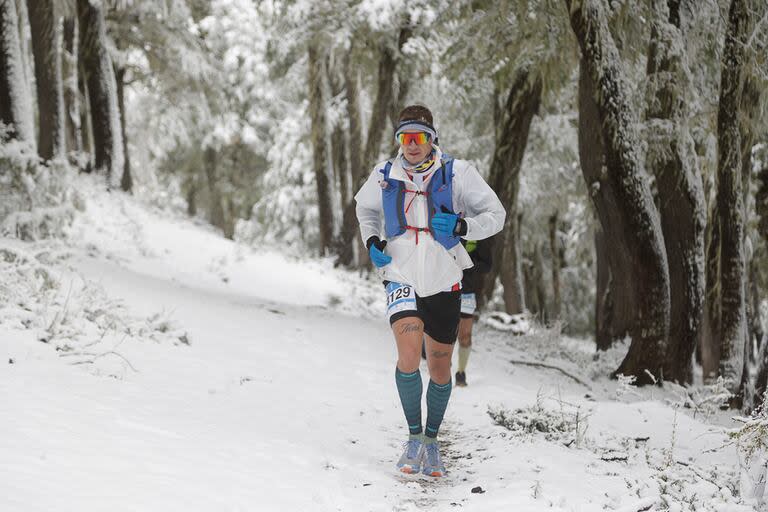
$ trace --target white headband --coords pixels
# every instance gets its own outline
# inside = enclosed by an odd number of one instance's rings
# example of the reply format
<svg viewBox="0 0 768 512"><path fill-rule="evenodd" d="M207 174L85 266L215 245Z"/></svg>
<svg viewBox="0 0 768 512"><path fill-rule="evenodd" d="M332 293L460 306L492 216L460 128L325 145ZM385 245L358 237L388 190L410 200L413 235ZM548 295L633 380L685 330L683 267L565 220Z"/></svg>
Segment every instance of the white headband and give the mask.
<svg viewBox="0 0 768 512"><path fill-rule="evenodd" d="M435 129L425 123L418 121L415 120L411 121L405 121L398 126L395 133L395 139L397 143L398 136L402 133L410 131L419 131L428 133L431 137L431 142L434 143L437 139L437 133Z"/></svg>

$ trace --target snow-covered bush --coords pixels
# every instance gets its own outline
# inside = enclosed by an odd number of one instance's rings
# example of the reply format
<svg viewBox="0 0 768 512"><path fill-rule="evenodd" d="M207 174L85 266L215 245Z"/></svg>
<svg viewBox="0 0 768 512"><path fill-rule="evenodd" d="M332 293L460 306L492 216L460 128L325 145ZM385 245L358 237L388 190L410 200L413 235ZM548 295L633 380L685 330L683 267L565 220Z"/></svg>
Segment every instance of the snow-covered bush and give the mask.
<svg viewBox="0 0 768 512"><path fill-rule="evenodd" d="M8 138L6 128L0 122L0 236L8 236L28 240L34 240L58 236L71 221L74 214L74 193L69 184L74 171L64 160L55 160L47 166L42 164L31 144Z"/></svg>
<svg viewBox="0 0 768 512"><path fill-rule="evenodd" d="M768 476L768 402L764 399L762 405L755 411L751 417L744 420L743 426L739 429L730 433L730 437L735 441L739 454L741 469L741 493L745 498L757 500L761 504L765 504L768 495L766 491Z"/></svg>
<svg viewBox="0 0 768 512"><path fill-rule="evenodd" d="M500 311L493 311L482 317L484 323L497 330L505 332L509 332L516 335L522 335L530 332L533 319L530 314L526 313L514 315L510 315Z"/></svg>
<svg viewBox="0 0 768 512"><path fill-rule="evenodd" d="M10 240L0 240L0 326L14 330L33 330L36 340L53 346L59 355L67 358L74 364L90 364L106 356L122 359L116 348L128 338L148 341L190 344L186 332L179 330L165 312L145 318L133 316L121 302L109 297L100 285L63 270L68 253L45 244L26 245Z"/></svg>
<svg viewBox="0 0 768 512"><path fill-rule="evenodd" d="M561 402L560 410L551 410L543 407L543 396L538 396L536 404L523 408L519 408L512 411L499 407L489 407L487 411L494 423L507 429L512 432L514 437L526 438L532 436L542 435L547 441L562 442L569 446L575 442L577 446L580 446L585 437L586 431L588 427L587 416L580 408L566 410Z"/></svg>
<svg viewBox="0 0 768 512"><path fill-rule="evenodd" d="M636 377L632 375L617 374L617 378L618 384L615 393L616 398L620 399L625 396L640 396L637 391L635 383L636 381Z"/></svg>
<svg viewBox="0 0 768 512"><path fill-rule="evenodd" d="M722 377L718 377L717 381L701 386L696 386L684 387L672 382L665 382L664 386L669 387L675 392L678 397L676 405L693 410L694 417L700 414L705 418L709 418L719 411L728 406L728 402L734 396L729 390L729 382Z"/></svg>

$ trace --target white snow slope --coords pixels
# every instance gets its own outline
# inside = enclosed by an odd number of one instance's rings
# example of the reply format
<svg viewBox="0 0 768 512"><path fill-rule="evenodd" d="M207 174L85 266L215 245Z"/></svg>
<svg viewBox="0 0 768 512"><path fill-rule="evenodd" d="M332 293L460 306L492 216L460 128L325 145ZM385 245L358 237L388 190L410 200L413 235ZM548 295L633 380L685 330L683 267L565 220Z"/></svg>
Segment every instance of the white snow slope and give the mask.
<svg viewBox="0 0 768 512"><path fill-rule="evenodd" d="M591 343L543 333L514 337L479 325L468 370L469 387L454 390L441 434L448 477L404 476L393 469L407 432L394 383L395 348L383 315L384 297L377 283L331 269L329 262L293 261L279 255L279 242L263 252L241 247L190 221L148 208L121 194L99 194L83 179L84 205L66 242L25 243L0 238L0 249L42 260L61 283L54 295L36 302L28 297L0 306L0 511L407 511L411 510L524 511L759 510L738 495L736 448L728 446L724 428L676 407L672 393L656 388L618 396L616 382L593 379ZM504 409L532 432L513 431L493 423L487 409ZM556 370L509 363L510 359L548 362L588 382L590 389ZM6 279L15 270L0 259Z"/></svg>

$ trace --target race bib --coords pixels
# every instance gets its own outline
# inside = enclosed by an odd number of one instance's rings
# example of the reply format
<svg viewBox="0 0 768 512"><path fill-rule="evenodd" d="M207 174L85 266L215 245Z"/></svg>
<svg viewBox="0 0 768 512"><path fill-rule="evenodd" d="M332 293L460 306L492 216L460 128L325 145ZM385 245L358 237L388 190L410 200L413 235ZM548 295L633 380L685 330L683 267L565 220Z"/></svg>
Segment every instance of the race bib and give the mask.
<svg viewBox="0 0 768 512"><path fill-rule="evenodd" d="M476 308L476 297L475 293L462 293L461 298L461 313L469 315L473 314Z"/></svg>
<svg viewBox="0 0 768 512"><path fill-rule="evenodd" d="M386 313L389 320L393 315L403 311L417 311L415 292L411 286L393 282L386 284L387 302Z"/></svg>

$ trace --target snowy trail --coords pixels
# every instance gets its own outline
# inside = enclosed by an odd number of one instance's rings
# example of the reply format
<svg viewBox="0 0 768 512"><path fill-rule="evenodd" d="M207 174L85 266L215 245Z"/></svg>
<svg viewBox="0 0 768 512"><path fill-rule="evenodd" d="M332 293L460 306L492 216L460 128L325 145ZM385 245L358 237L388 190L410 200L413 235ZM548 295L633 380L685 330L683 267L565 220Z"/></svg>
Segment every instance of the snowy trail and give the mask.
<svg viewBox="0 0 768 512"><path fill-rule="evenodd" d="M385 324L342 315L317 307L274 303L258 298L199 289L127 270L111 262L87 259L77 264L81 271L113 293L119 293L136 312L149 314L165 308L189 330L192 346L122 345L119 352L138 369L120 380L92 376L58 364L45 364L19 379L4 380L3 396L26 398L12 404L7 416L15 421L1 438L25 443L8 451L2 467L9 472L25 467L26 476L5 474L22 485L7 495L9 510L74 510L160 510L259 510L262 503L267 510L352 510L364 504L371 510L407 510L410 506L439 506L458 499L454 487L470 474L472 465L451 457L479 449L479 430L464 432L455 419L445 422L446 454L453 472L445 481L434 482L425 477L403 477L392 470L404 432L392 376L395 353L390 333ZM487 415L477 404L461 404L479 418L487 425ZM464 390L458 390L452 409L459 409ZM21 370L24 360L19 361L11 370Z"/></svg>
<svg viewBox="0 0 768 512"><path fill-rule="evenodd" d="M656 401L608 401L611 383L596 383L588 399L584 387L554 371L508 364L511 358L529 357L516 340L479 327L470 364L469 388L454 390L441 434L449 475L441 480L397 474L393 469L406 433L394 382L395 347L384 319L367 320L324 305L349 283L329 273L309 282L303 265L268 256L245 254L233 259L234 245L190 224L163 220L133 209L134 225L124 246L115 255L92 249L106 245L102 238L126 231L106 224L73 260L79 273L102 284L111 296L122 298L133 313L148 315L164 310L189 333L191 345L128 341L115 348L137 371L116 360L123 371L114 376L68 364L28 331L0 330L0 353L15 363L0 366L0 394L3 411L0 432L0 511L361 511L468 510L562 511L639 510L646 503L663 503L652 473L646 466L601 460L601 454L616 452L644 462L649 447L662 453L675 438L674 458L715 472L735 466L732 451L705 452L725 440L722 432ZM536 437L522 441L490 420L487 407L524 408L535 404L539 395L575 405L588 412L591 451ZM754 509L737 505L717 487L703 480L690 487L692 493L717 495L727 511L744 512ZM279 293L270 288L275 281L284 283ZM264 267L265 257L276 264Z"/></svg>

